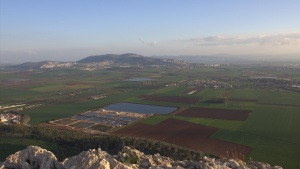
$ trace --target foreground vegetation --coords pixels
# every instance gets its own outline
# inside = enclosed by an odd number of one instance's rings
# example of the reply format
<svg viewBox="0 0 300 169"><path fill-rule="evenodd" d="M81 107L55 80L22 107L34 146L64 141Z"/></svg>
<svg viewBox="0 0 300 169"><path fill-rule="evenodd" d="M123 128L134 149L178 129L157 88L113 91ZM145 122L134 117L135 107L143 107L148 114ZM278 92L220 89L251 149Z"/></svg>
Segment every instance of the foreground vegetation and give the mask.
<svg viewBox="0 0 300 169"><path fill-rule="evenodd" d="M145 139L141 139L126 137L122 137L107 135L92 136L81 132L59 130L43 126L34 126L12 125L0 125L0 146L1 152L0 161L2 161L9 155L30 145L35 145L44 148L53 152L60 161L68 157L76 155L83 151L90 149L95 149L100 147L101 149L110 153L111 154L115 154L122 150L124 146L130 146L148 154L160 153L162 155L172 157L172 158L181 160L186 159L192 159L196 160L202 158L203 153L195 151L174 145Z"/></svg>

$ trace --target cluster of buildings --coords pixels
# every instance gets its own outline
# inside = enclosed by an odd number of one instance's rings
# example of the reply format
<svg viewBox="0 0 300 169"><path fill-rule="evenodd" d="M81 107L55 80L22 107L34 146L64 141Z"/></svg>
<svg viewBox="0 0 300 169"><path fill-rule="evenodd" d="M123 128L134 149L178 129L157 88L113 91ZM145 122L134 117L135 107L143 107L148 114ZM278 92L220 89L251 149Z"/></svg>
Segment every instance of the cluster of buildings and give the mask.
<svg viewBox="0 0 300 169"><path fill-rule="evenodd" d="M239 82L242 82L236 87L252 87L265 88L269 89L274 87L281 88L290 89L297 88L297 86L300 86L300 84L290 79L273 77L250 77L246 79L239 79Z"/></svg>
<svg viewBox="0 0 300 169"><path fill-rule="evenodd" d="M91 99L92 101L92 99L96 100L101 99L107 97L104 95L97 95L93 96L90 96L89 99Z"/></svg>
<svg viewBox="0 0 300 169"><path fill-rule="evenodd" d="M285 67L297 67L295 68L300 67L300 64L295 63L293 64L284 64Z"/></svg>
<svg viewBox="0 0 300 169"><path fill-rule="evenodd" d="M83 66L82 70L93 71L97 69L106 68L110 68L110 65L114 63L111 61L104 61L102 62L96 62L88 63L84 64L84 68Z"/></svg>
<svg viewBox="0 0 300 169"><path fill-rule="evenodd" d="M39 67L42 69L64 68L69 68L78 67L82 70L93 71L98 69L102 69L114 67L129 68L143 68L147 67L162 68L168 68L187 69L191 69L195 67L203 66L203 64L198 64L194 63L192 64L186 61L179 60L173 59L162 59L162 63L160 64L138 64L122 63L111 61L94 62L81 64L78 64L74 62L61 62L49 61L41 66ZM218 64L216 64L211 66L216 67L220 65Z"/></svg>
<svg viewBox="0 0 300 169"><path fill-rule="evenodd" d="M13 113L9 113L5 114L0 114L0 123L5 124L20 124L21 119L21 115Z"/></svg>
<svg viewBox="0 0 300 169"><path fill-rule="evenodd" d="M59 68L69 68L75 65L77 63L71 62L63 63L59 62L55 62L49 61L48 63L41 66L40 68L42 69L46 69Z"/></svg>
<svg viewBox="0 0 300 169"><path fill-rule="evenodd" d="M222 65L220 64L206 64L203 66L208 67L218 67Z"/></svg>
<svg viewBox="0 0 300 169"><path fill-rule="evenodd" d="M232 88L233 86L233 85L223 82L215 80L193 80L189 81L185 80L181 80L176 83L167 84L166 86L181 86L196 87L200 87L207 88L205 87L216 88Z"/></svg>

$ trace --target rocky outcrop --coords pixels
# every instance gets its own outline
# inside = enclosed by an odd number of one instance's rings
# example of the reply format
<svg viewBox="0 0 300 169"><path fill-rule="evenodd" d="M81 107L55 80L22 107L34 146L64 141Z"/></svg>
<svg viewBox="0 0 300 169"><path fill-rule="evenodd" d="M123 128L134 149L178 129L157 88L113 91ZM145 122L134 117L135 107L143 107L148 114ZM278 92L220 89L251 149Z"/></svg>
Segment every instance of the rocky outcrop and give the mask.
<svg viewBox="0 0 300 169"><path fill-rule="evenodd" d="M92 150L82 152L76 156L71 157L66 159L62 162L62 165L67 169L71 169L90 168L101 169L105 169L116 168L114 169L121 168L125 168L123 169L130 168L130 167L118 161L111 155L104 151L103 151L99 148L98 150L94 149L90 149Z"/></svg>
<svg viewBox="0 0 300 169"><path fill-rule="evenodd" d="M51 152L36 146L28 146L27 149L17 152L15 154L8 156L4 162L0 164L0 169L8 168L23 169L39 169L37 168L43 169L63 169L63 168L62 164L57 161L57 159L53 153Z"/></svg>
<svg viewBox="0 0 300 169"><path fill-rule="evenodd" d="M17 169L89 169L87 168L96 169L136 169L140 168L161 169L171 168L174 169L190 168L207 169L274 169L283 169L279 166L272 166L268 164L259 162L252 162L248 164L241 160L227 159L229 160L210 158L205 156L199 161L193 161L189 160L179 161L174 160L168 157L161 156L160 154L148 155L144 154L144 153L129 147L124 147L124 149L116 155L113 156L100 149L93 149L86 151L84 151L77 155L66 159L62 162L58 162L53 153L44 149L34 146L28 146L27 149L18 152L6 158L4 162L0 164L0 169L14 168Z"/></svg>

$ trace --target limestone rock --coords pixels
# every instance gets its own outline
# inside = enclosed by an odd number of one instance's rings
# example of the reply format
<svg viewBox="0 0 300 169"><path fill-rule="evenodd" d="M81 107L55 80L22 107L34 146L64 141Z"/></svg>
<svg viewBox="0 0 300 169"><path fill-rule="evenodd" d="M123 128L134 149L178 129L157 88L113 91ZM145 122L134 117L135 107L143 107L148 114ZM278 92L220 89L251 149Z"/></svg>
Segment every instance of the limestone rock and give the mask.
<svg viewBox="0 0 300 169"><path fill-rule="evenodd" d="M139 169L177 169L181 169L185 168L190 169L248 169L252 168L259 169L282 169L282 167L278 166L271 167L269 164L260 162L253 162L247 165L244 161L232 159L216 159L205 156L199 161L184 160L182 161L176 160L176 161L168 157L161 156L161 154L147 155L137 150L125 146L123 150L116 155L113 156L100 149L91 149L87 151L84 151L77 155L66 159L62 163L58 162L55 156L50 151L34 146L28 146L26 149L9 156L3 163L0 163L0 169L14 168L19 169L68 169Z"/></svg>
<svg viewBox="0 0 300 169"><path fill-rule="evenodd" d="M0 169L5 169L4 163L1 162L0 165Z"/></svg>
<svg viewBox="0 0 300 169"><path fill-rule="evenodd" d="M251 164L251 165L253 168L262 169L268 169L279 168L277 167L282 168L282 167L277 166L271 167L271 165L266 163L253 161Z"/></svg>
<svg viewBox="0 0 300 169"><path fill-rule="evenodd" d="M81 169L88 168L102 169L119 168L123 168L125 169L129 167L125 165L113 158L113 156L104 151L103 151L99 148L98 150L94 149L92 149L88 151L84 151L77 155L66 159L62 162L64 168L69 169Z"/></svg>
<svg viewBox="0 0 300 169"><path fill-rule="evenodd" d="M63 167L57 160L57 159L53 153L45 149L35 146L29 146L25 149L9 156L5 160L0 167L3 168L12 168L29 169L34 168L39 169L37 168L44 169L63 169Z"/></svg>
<svg viewBox="0 0 300 169"><path fill-rule="evenodd" d="M234 168L238 168L240 165L238 162L232 159L229 159L228 162L229 163L229 167Z"/></svg>

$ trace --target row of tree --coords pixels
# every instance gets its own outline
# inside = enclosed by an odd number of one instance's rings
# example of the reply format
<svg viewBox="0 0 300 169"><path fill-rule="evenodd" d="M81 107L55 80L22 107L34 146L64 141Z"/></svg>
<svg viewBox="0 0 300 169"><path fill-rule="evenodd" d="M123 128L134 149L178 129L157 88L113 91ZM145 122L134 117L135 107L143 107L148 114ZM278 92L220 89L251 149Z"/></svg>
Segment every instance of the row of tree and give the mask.
<svg viewBox="0 0 300 169"><path fill-rule="evenodd" d="M52 151L60 161L68 157L76 155L83 151L90 149L99 148L106 151L111 154L116 154L123 149L124 146L129 146L145 153L146 154L153 154L158 153L164 156L167 156L177 160L189 159L198 160L205 154L202 153L174 145L152 140L136 138L128 137L122 137L114 135L90 135L82 132L76 131L59 130L48 126L42 126L38 125L34 126L16 125L0 125L0 136L29 138L47 141L52 143L56 145L54 150Z"/></svg>

